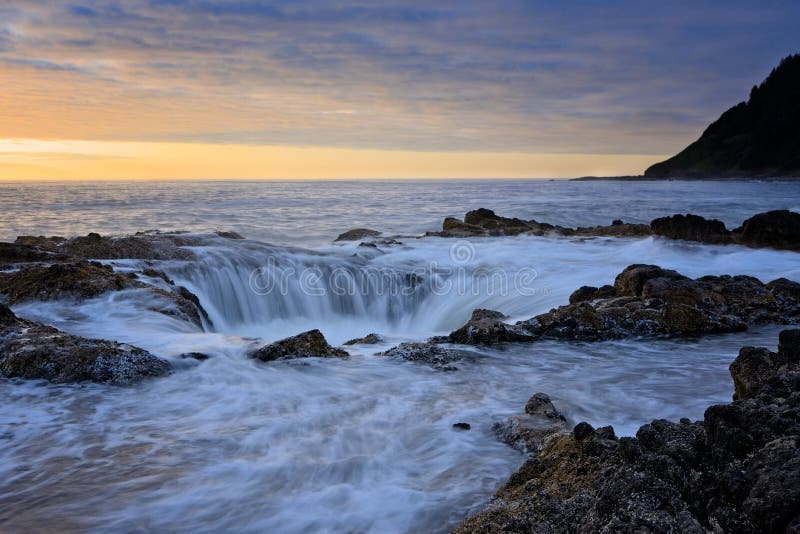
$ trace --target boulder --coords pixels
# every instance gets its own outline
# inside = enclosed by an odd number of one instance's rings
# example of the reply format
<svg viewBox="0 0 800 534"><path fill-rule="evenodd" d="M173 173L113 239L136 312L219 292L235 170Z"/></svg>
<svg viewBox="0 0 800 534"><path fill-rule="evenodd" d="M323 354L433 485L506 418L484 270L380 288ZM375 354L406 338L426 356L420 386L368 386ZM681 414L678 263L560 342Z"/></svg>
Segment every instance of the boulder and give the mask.
<svg viewBox="0 0 800 534"><path fill-rule="evenodd" d="M496 436L503 442L524 453L533 453L537 451L545 440L555 435L561 434L567 430L565 417L555 408L548 395L540 392L530 398L525 407L525 413L508 417L505 421L493 423L492 429Z"/></svg>
<svg viewBox="0 0 800 534"><path fill-rule="evenodd" d="M384 341L383 337L375 333L371 333L361 338L355 338L347 341L343 345L349 346L353 345L370 344L378 344Z"/></svg>
<svg viewBox="0 0 800 534"><path fill-rule="evenodd" d="M453 343L489 345L503 342L530 341L532 336L525 329L502 322L507 317L500 312L484 309L475 309L468 322L458 329L449 334L448 340Z"/></svg>
<svg viewBox="0 0 800 534"><path fill-rule="evenodd" d="M10 378L41 379L59 383L87 381L122 385L134 382L146 377L160 376L169 373L172 368L169 363L138 347L107 340L89 339L68 334L51 327L16 317L7 306L0 305L0 375Z"/></svg>
<svg viewBox="0 0 800 534"><path fill-rule="evenodd" d="M381 232L375 230L363 228L356 228L343 233L338 236L334 241L354 241L374 237L381 235Z"/></svg>
<svg viewBox="0 0 800 534"><path fill-rule="evenodd" d="M744 348L730 368L738 389L734 403L709 407L701 422L655 420L641 427L634 437L618 438L611 427L594 428L586 422L575 426L572 433L554 434L540 443L538 451L499 489L492 503L453 531L457 533L522 532L720 532L750 533L795 531L800 524L800 423L797 413L800 391L800 330L781 332L778 354L762 349Z"/></svg>
<svg viewBox="0 0 800 534"><path fill-rule="evenodd" d="M733 231L735 240L742 244L753 247L769 247L779 249L800 250L800 213L793 212L788 210L776 210L758 214L744 221L741 227Z"/></svg>
<svg viewBox="0 0 800 534"><path fill-rule="evenodd" d="M690 213L685 215L677 214L676 215L654 219L650 224L653 234L671 239L679 240L694 241L711 244L731 243L731 237L723 222L715 219L710 220Z"/></svg>
<svg viewBox="0 0 800 534"><path fill-rule="evenodd" d="M250 353L249 357L267 362L277 360L313 357L324 358L348 358L349 354L344 350L330 346L323 335L319 330L314 329L264 346Z"/></svg>
<svg viewBox="0 0 800 534"><path fill-rule="evenodd" d="M655 265L635 264L627 267L615 278L614 287L617 295L622 296L633 296L638 297L642 295L642 291L646 282L651 279L658 278L664 278L679 279L686 278L675 271L671 270L667 270Z"/></svg>

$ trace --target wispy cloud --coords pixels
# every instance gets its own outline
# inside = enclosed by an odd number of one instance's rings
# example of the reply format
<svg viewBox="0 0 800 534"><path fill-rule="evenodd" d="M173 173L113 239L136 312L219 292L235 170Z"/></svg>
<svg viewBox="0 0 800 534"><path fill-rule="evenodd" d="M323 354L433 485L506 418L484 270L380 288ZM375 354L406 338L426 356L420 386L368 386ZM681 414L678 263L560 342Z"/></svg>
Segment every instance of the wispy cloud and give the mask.
<svg viewBox="0 0 800 534"><path fill-rule="evenodd" d="M800 4L793 1L682 1L658 4L622 0L614 2L426 2L393 0L369 2L219 0L74 0L7 0L0 8L0 109L4 112L1 136L302 145L418 150L491 150L600 153L667 153L683 146L723 109L746 97L749 85L763 77L781 56L800 49L796 23L800 18Z"/></svg>

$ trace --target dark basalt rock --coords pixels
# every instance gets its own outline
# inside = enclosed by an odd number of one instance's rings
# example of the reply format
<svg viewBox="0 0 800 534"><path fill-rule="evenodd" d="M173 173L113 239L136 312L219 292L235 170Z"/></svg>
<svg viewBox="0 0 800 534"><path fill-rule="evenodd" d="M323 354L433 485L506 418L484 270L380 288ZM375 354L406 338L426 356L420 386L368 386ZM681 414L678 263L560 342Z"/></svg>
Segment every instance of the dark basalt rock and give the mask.
<svg viewBox="0 0 800 534"><path fill-rule="evenodd" d="M465 216L463 221L450 217L444 220L442 230L438 235L446 237L503 236L510 236L522 234L535 235L544 235L548 233L571 233L572 230L554 226L546 223L540 223L534 220L527 221L515 218L508 218L496 215L492 210L481 208L468 212Z"/></svg>
<svg viewBox="0 0 800 534"><path fill-rule="evenodd" d="M349 354L345 351L329 345L320 330L314 329L264 346L250 353L251 358L267 361L313 357L324 358L348 358Z"/></svg>
<svg viewBox="0 0 800 534"><path fill-rule="evenodd" d="M634 438L617 438L611 427L594 428L586 423L577 424L571 434L553 434L541 444L541 448L499 489L491 505L453 531L457 533L520 532L726 532L743 533L794 532L800 524L800 349L800 330L782 331L778 354L762 349L744 348L730 368L737 385L736 400L731 404L711 406L701 422L656 420L641 427Z"/></svg>
<svg viewBox="0 0 800 534"><path fill-rule="evenodd" d="M715 219L709 220L699 216L691 214L682 215L677 214L672 216L654 219L650 224L651 231L656 235L678 240L696 241L711 244L731 243L732 239L730 233L726 228L723 222Z"/></svg>
<svg viewBox="0 0 800 534"><path fill-rule="evenodd" d="M116 291L141 286L138 282L126 275L115 273L111 267L97 262L82 261L77 263L55 264L48 266L27 266L20 270L8 273L0 273L0 292L7 296L10 304L33 300L50 300L70 298L91 298L108 291Z"/></svg>
<svg viewBox="0 0 800 534"><path fill-rule="evenodd" d="M469 430L471 429L471 425L469 423L463 422L457 422L452 425L453 429L458 430Z"/></svg>
<svg viewBox="0 0 800 534"><path fill-rule="evenodd" d="M67 258L63 255L26 244L0 242L0 264L10 264L36 262L51 262L62 261Z"/></svg>
<svg viewBox="0 0 800 534"><path fill-rule="evenodd" d="M194 258L194 254L190 251L181 247L198 244L198 240L188 235L159 233L140 233L132 236L116 237L102 236L96 233L90 233L86 236L82 236L69 239L59 245L57 250L71 257L85 259L140 259L163 260L189 260Z"/></svg>
<svg viewBox="0 0 800 534"><path fill-rule="evenodd" d="M499 312L490 310L476 309L467 323L455 331L449 334L448 339L452 343L473 344L491 344L503 342L530 341L533 336L522 328L502 322L507 317Z"/></svg>
<svg viewBox="0 0 800 534"><path fill-rule="evenodd" d="M11 305L22 302L36 300L84 299L91 298L107 292L131 289L147 290L160 298L153 302L153 310L191 322L196 325L202 327L204 318L209 323L208 316L196 296L182 286L176 286L170 291L140 282L132 275L116 273L110 266L90 261L80 261L71 263L58 263L47 266L35 265L27 265L19 270L0 274L0 291ZM151 271L151 275L161 274L167 280L166 275L158 271Z"/></svg>
<svg viewBox="0 0 800 534"><path fill-rule="evenodd" d="M361 338L355 338L348 341L343 344L347 346L365 344L376 344L380 343L384 341L383 337L375 333L371 333Z"/></svg>
<svg viewBox="0 0 800 534"><path fill-rule="evenodd" d="M380 236L382 232L374 230L363 228L359 228L357 229L353 229L343 233L338 236L334 241L352 241L359 240L367 238Z"/></svg>
<svg viewBox="0 0 800 534"><path fill-rule="evenodd" d="M473 357L468 351L459 350L443 347L435 343L405 342L376 355L401 359L407 361L423 363L427 364L435 369L445 371L454 371L459 369L451 364Z"/></svg>
<svg viewBox="0 0 800 534"><path fill-rule="evenodd" d="M611 225L607 226L583 227L579 227L572 232L561 230L566 235L570 235L592 237L645 237L653 234L650 226L643 224L624 223L621 221L614 221Z"/></svg>
<svg viewBox="0 0 800 534"><path fill-rule="evenodd" d="M550 235L566 237L643 237L655 235L677 240L695 241L710 244L727 244L736 243L753 247L771 247L779 249L800 250L800 214L784 210L758 214L745 221L742 227L730 232L721 221L690 214L683 215L679 214L655 219L649 224L632 224L616 220L607 226L569 228L536 221L502 217L487 209L481 208L467 213L462 221L449 216L444 220L441 232L430 232L426 235L459 238L490 236L537 235ZM338 240L350 233L342 234ZM368 230L353 230L357 232Z"/></svg>
<svg viewBox="0 0 800 534"><path fill-rule="evenodd" d="M544 441L553 436L561 434L567 430L566 419L554 406L548 395L540 392L530 398L526 405L524 414L514 415L501 422L494 423L492 429L496 436L503 442L524 453L534 453L539 449Z"/></svg>
<svg viewBox="0 0 800 534"><path fill-rule="evenodd" d="M239 233L232 231L215 231L215 234L220 237L227 239L238 240L242 240L246 238Z"/></svg>
<svg viewBox="0 0 800 534"><path fill-rule="evenodd" d="M59 383L87 381L116 384L128 384L146 377L159 376L170 372L172 368L169 363L140 348L107 340L88 339L62 332L54 328L16 317L8 307L0 304L0 375L8 378L41 379Z"/></svg>
<svg viewBox="0 0 800 534"><path fill-rule="evenodd" d="M800 250L800 214L786 210L777 210L758 214L744 221L741 227L734 230L736 242L752 247L769 247L779 249Z"/></svg>
<svg viewBox="0 0 800 534"><path fill-rule="evenodd" d="M554 338L591 341L640 336L669 335L698 335L742 331L752 324L794 324L800 321L799 284L781 278L767 285L754 278L746 276L705 276L695 280L657 266L637 264L630 266L617 276L614 285L598 288L584 286L571 295L569 304L512 325L503 323L499 315L473 317L468 324L452 333L446 340L466 344L486 344L508 341L533 341L543 338Z"/></svg>

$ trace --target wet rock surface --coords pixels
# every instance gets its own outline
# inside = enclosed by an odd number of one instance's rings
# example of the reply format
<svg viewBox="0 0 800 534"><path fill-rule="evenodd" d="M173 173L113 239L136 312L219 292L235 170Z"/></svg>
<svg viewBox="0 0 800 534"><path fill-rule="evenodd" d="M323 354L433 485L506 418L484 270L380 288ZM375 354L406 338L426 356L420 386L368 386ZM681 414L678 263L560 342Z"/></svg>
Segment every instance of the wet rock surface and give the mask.
<svg viewBox="0 0 800 534"><path fill-rule="evenodd" d="M736 387L735 402L708 407L703 421L692 422L685 418L677 423L659 419L641 427L635 437L617 438L611 426L597 429L586 423L577 424L571 434L552 435L531 458L499 489L492 504L453 531L459 533L524 532L730 532L742 533L795 532L800 526L800 339L800 330L782 331L778 352L744 347L730 368Z"/></svg>
<svg viewBox="0 0 800 534"><path fill-rule="evenodd" d="M59 383L87 381L122 385L132 383L147 377L160 376L170 372L172 368L169 363L137 347L112 341L84 338L62 332L54 328L17 317L8 307L0 304L0 375L8 378L41 379Z"/></svg>
<svg viewBox="0 0 800 534"><path fill-rule="evenodd" d="M315 329L271 343L250 353L249 357L266 362L270 361L311 357L326 358L348 358L349 354L344 350L330 346L320 330Z"/></svg>
<svg viewBox="0 0 800 534"><path fill-rule="evenodd" d="M614 285L600 288L584 286L571 295L570 303L514 325L502 323L500 317L482 318L475 324L484 326L491 321L490 326L481 328L468 324L450 334L450 340L468 344L485 344L508 341L533 341L544 338L550 338L591 341L640 336L673 335L692 336L746 330L749 325L766 323L794 324L800 321L800 284L782 278L767 284L748 276L708 276L692 279L654 265L635 264L628 267L615 278ZM509 333L525 333L513 340Z"/></svg>
<svg viewBox="0 0 800 534"><path fill-rule="evenodd" d="M153 310L190 322L201 328L204 320L208 323L208 317L198 298L184 287L176 285L161 272L145 269L142 274L159 277L167 282L171 287L167 290L137 281L135 274L122 274L115 272L111 266L91 261L80 261L72 263L57 263L50 265L26 265L18 270L0 274L0 292L10 304L38 300L42 301L66 299L76 300L93 298L107 292L135 289L151 292L156 298L151 305Z"/></svg>
<svg viewBox="0 0 800 534"><path fill-rule="evenodd" d="M452 364L466 359L470 359L474 356L471 352L467 351L443 347L435 343L429 342L405 342L398 345L378 354L380 356L402 359L406 361L424 363L429 365L435 369L445 371L456 371L458 368Z"/></svg>
<svg viewBox="0 0 800 534"><path fill-rule="evenodd" d="M525 407L525 413L511 416L504 421L493 423L492 430L499 439L510 446L524 453L536 453L546 439L567 432L566 418L554 406L549 396L544 393L539 392L529 399Z"/></svg>
<svg viewBox="0 0 800 534"><path fill-rule="evenodd" d="M532 340L532 335L524 329L515 325L511 325L503 322L506 316L497 311L481 309L477 309L472 312L471 318L466 324L449 334L448 341L454 343L484 345L503 342L528 341Z"/></svg>
<svg viewBox="0 0 800 534"><path fill-rule="evenodd" d="M382 232L375 230L364 228L357 228L345 232L339 235L334 241L354 241L363 239L368 238L380 236Z"/></svg>
<svg viewBox="0 0 800 534"><path fill-rule="evenodd" d="M343 345L349 346L353 345L370 344L378 344L384 341L384 338L378 334L374 333L371 333L361 338L356 338L346 341Z"/></svg>
<svg viewBox="0 0 800 534"><path fill-rule="evenodd" d="M741 227L734 230L737 242L753 247L767 247L800 251L800 214L786 210L776 210L758 214L744 221Z"/></svg>
<svg viewBox="0 0 800 534"><path fill-rule="evenodd" d="M767 247L790 250L800 250L800 214L786 210L778 210L757 214L746 220L740 228L729 231L721 221L714 219L707 219L694 214L679 214L654 219L650 224L625 223L621 220L614 220L610 225L602 226L570 228L537 221L503 217L486 208L481 208L467 213L462 220L451 217L445 218L441 231L427 234L443 237L463 238L489 236L535 235L549 235L565 237L603 237L638 238L654 235L676 240L694 241L709 244L739 244L752 247Z"/></svg>
<svg viewBox="0 0 800 534"><path fill-rule="evenodd" d="M709 220L699 216L691 214L682 215L678 214L671 216L654 219L649 225L655 235L666 237L670 239L696 241L712 244L722 244L732 242L731 234L726 228L723 222L715 219Z"/></svg>

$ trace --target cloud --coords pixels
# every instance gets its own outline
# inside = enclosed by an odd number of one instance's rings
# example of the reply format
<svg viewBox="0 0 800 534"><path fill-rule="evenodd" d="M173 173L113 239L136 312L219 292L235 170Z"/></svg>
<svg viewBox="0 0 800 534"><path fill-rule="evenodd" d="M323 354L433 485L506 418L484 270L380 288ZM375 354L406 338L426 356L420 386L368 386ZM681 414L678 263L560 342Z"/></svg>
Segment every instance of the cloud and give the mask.
<svg viewBox="0 0 800 534"><path fill-rule="evenodd" d="M446 1L438 3L396 0L365 2L219 0L99 0L66 4L56 0L7 0L0 13L0 73L4 80L7 136L334 146L420 150L506 150L539 152L662 153L682 148L724 109L746 97L750 86L765 76L781 56L800 49L795 24L800 12L797 2L687 1L643 5L632 0L610 2Z"/></svg>

